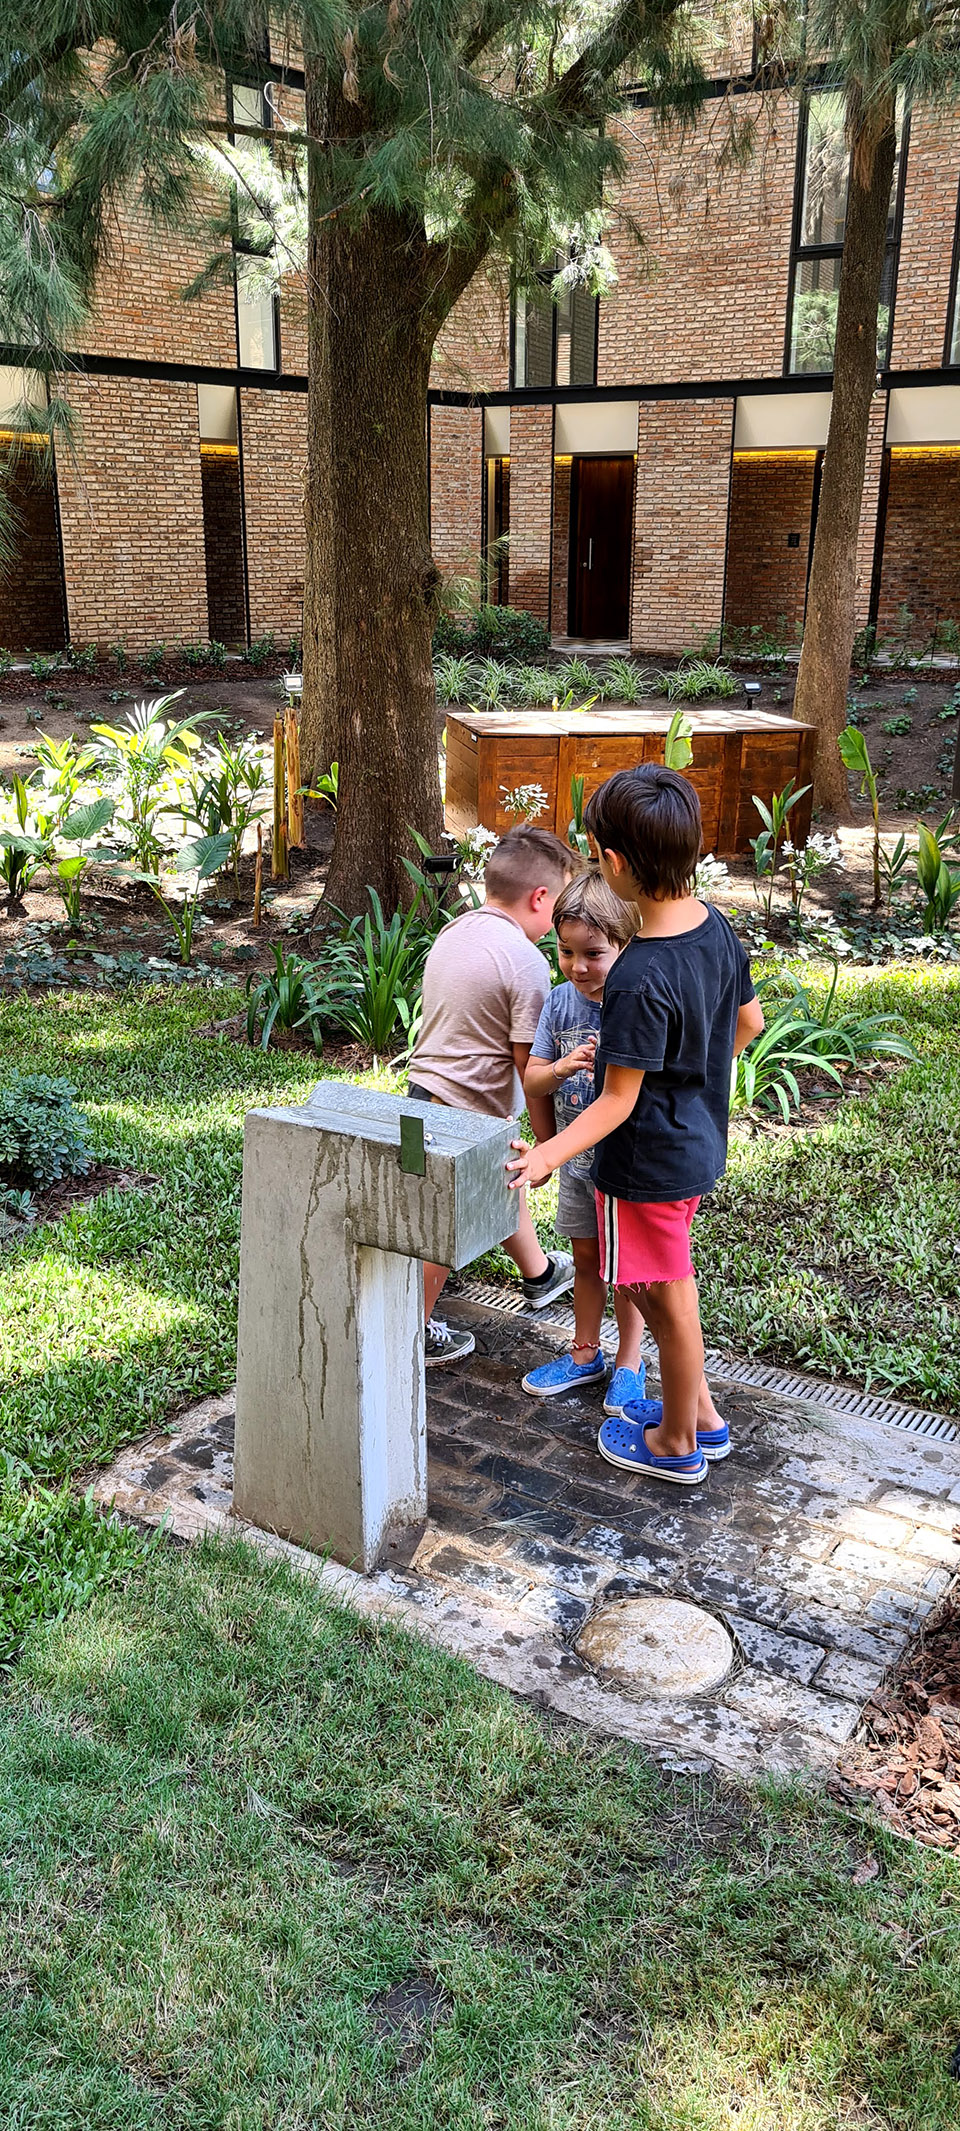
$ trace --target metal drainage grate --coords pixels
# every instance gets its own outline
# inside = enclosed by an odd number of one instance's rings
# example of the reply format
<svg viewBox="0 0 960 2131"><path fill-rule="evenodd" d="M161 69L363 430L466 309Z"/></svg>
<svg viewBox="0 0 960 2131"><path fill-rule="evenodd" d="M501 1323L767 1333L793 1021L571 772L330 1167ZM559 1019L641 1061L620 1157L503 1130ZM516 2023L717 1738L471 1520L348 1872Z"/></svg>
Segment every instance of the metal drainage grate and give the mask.
<svg viewBox="0 0 960 2131"><path fill-rule="evenodd" d="M948 1442L960 1440L960 1425L943 1415L829 1384L813 1377L797 1375L757 1361L738 1361L709 1348L704 1355L707 1372L716 1379L824 1406L832 1411L867 1421L888 1424L908 1432ZM562 1305L535 1312L529 1310L517 1292L477 1280L464 1280L457 1289L465 1300L530 1323L572 1333L574 1326L573 1310ZM616 1326L605 1322L601 1331L601 1346L607 1355L615 1354L617 1342ZM644 1358L656 1364L656 1345L647 1335L644 1340Z"/></svg>

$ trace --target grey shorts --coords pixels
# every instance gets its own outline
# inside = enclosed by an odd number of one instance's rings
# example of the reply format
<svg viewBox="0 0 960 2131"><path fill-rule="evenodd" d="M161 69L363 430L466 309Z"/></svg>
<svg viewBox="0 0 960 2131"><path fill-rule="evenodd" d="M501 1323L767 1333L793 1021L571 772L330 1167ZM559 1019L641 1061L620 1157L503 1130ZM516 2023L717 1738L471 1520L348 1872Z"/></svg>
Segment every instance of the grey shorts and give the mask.
<svg viewBox="0 0 960 2131"><path fill-rule="evenodd" d="M589 1181L573 1175L565 1167L560 1170L556 1223L557 1231L572 1240L591 1238L598 1236L598 1220L594 1187Z"/></svg>

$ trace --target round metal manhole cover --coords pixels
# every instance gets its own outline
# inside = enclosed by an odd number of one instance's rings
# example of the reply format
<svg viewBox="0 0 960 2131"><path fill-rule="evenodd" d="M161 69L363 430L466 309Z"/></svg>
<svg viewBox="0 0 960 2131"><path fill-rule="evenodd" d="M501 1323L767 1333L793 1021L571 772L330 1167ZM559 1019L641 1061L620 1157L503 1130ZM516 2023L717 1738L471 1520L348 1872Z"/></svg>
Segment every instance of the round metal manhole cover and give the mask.
<svg viewBox="0 0 960 2131"><path fill-rule="evenodd" d="M731 1669L734 1652L730 1636L718 1620L694 1605L672 1599L653 1596L618 1600L602 1608L586 1624L576 1642L577 1653L602 1676L618 1683L637 1695L682 1698L703 1694L719 1687Z"/></svg>

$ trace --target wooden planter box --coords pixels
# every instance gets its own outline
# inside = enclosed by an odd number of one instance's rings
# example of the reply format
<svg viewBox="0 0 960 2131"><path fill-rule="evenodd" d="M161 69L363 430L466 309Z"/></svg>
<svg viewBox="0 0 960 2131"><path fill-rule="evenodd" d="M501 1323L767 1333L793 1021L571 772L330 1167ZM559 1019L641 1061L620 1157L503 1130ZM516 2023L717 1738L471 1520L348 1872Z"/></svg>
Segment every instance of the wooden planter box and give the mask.
<svg viewBox="0 0 960 2131"><path fill-rule="evenodd" d="M660 708L594 708L585 713L449 711L447 718L446 824L458 836L479 823L502 834L514 823L503 811L503 791L538 782L547 794L547 809L538 822L566 838L571 812L571 779L583 775L587 797L614 771L661 759L674 706ZM762 824L752 801L754 793L766 803L792 779L799 785L812 785L815 730L786 716L722 705L691 713L693 761L685 773L696 788L702 809L704 850L726 858L747 853ZM801 844L809 832L813 796L809 791L790 814L790 839Z"/></svg>

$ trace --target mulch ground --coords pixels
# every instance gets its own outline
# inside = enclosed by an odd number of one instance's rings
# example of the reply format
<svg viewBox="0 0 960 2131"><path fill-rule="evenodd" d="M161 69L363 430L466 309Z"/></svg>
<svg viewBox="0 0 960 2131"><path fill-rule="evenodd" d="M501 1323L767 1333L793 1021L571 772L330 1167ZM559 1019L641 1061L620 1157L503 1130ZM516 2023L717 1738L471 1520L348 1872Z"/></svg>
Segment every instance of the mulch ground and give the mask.
<svg viewBox="0 0 960 2131"><path fill-rule="evenodd" d="M960 1855L960 1599L949 1595L924 1629L918 1641L864 1711L858 1735L839 1767L837 1787L844 1799L855 1802L866 1794L895 1831ZM960 1525L953 1536L960 1539Z"/></svg>

